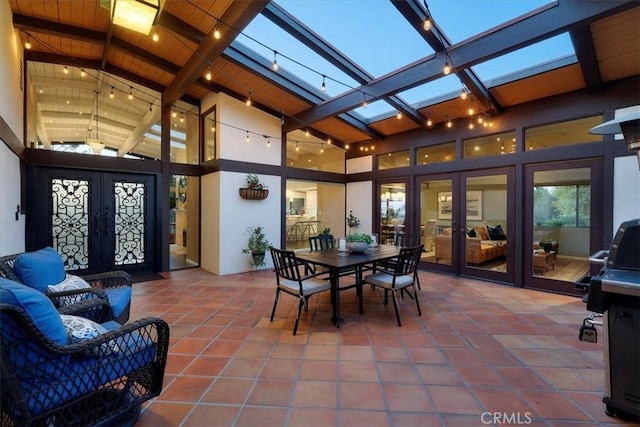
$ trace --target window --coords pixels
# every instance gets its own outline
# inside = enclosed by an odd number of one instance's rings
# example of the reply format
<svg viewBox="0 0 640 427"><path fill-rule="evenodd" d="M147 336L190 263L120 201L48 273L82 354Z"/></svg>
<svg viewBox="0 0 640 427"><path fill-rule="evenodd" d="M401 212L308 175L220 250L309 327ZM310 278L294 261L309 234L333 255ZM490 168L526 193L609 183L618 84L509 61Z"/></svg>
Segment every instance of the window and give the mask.
<svg viewBox="0 0 640 427"><path fill-rule="evenodd" d="M533 150L587 142L602 141L602 135L593 135L589 133L589 129L602 123L602 115L563 122L550 124L526 129L525 134L526 150Z"/></svg>
<svg viewBox="0 0 640 427"><path fill-rule="evenodd" d="M443 162L447 162L455 160L455 142L451 142L449 143L441 144L433 146L418 148L416 153L417 157L416 160L418 165L423 165Z"/></svg>
<svg viewBox="0 0 640 427"><path fill-rule="evenodd" d="M343 149L327 142L312 135L306 135L305 131L297 130L287 134L287 166L297 168L315 170L327 172L341 173L345 173L345 157Z"/></svg>
<svg viewBox="0 0 640 427"><path fill-rule="evenodd" d="M586 184L579 184L577 185L547 186L537 187L534 190L534 204L536 208L534 211L534 220L536 225L550 226L548 225L575 227L590 227L590 185ZM542 205L546 208L541 209Z"/></svg>
<svg viewBox="0 0 640 427"><path fill-rule="evenodd" d="M409 150L405 150L407 151L403 151L392 153L383 154L378 156L378 169L380 170L396 168L410 166L410 154Z"/></svg>
<svg viewBox="0 0 640 427"><path fill-rule="evenodd" d="M463 158L467 159L512 153L516 152L516 142L515 131L511 131L503 133L491 135L465 140L463 142Z"/></svg>

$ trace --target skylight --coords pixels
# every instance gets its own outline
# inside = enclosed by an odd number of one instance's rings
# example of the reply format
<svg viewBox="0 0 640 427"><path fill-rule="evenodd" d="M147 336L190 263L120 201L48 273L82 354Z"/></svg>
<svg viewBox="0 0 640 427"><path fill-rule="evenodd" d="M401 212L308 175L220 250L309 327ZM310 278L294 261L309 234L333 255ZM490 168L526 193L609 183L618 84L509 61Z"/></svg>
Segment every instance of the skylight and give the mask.
<svg viewBox="0 0 640 427"><path fill-rule="evenodd" d="M348 0L326 2L318 1L280 0L277 3L374 77L379 77L433 53L433 50L397 10L390 1L382 1L368 2Z"/></svg>
<svg viewBox="0 0 640 427"><path fill-rule="evenodd" d="M285 69L299 77L310 85L320 90L324 74L325 78L326 95L333 96L340 94L361 85L318 55L302 43L263 16L259 14L243 31L236 40L271 61L274 57L274 51L278 51L277 60L279 67Z"/></svg>
<svg viewBox="0 0 640 427"><path fill-rule="evenodd" d="M571 54L576 55L572 42L568 33L564 33L512 52L477 65L472 67L473 71L485 82L491 79L545 63Z"/></svg>

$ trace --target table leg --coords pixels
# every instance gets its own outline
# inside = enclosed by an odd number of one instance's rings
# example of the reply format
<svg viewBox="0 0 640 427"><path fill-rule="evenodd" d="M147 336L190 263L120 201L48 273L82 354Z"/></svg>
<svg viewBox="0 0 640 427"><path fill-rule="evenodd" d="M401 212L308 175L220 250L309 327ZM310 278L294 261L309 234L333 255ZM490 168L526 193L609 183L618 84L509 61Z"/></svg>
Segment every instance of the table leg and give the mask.
<svg viewBox="0 0 640 427"><path fill-rule="evenodd" d="M333 316L332 321L339 329L341 320L340 318L339 289L339 271L332 269L330 273L331 290L333 307Z"/></svg>
<svg viewBox="0 0 640 427"><path fill-rule="evenodd" d="M356 269L356 290L359 303L359 314L363 316L363 291L362 276L363 266L358 266Z"/></svg>

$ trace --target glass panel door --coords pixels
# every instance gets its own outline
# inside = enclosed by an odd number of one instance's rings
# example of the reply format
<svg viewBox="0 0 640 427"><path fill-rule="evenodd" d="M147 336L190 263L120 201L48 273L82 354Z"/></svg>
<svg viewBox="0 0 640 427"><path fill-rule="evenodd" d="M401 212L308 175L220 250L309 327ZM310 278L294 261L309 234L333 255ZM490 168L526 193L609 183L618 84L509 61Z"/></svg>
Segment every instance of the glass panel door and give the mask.
<svg viewBox="0 0 640 427"><path fill-rule="evenodd" d="M536 168L532 166L529 170L528 179L531 184L529 189L531 221L528 225L530 238L525 249L525 276L527 285L568 293L575 293L575 282L588 274L591 266L587 257L601 247L592 248L592 224L598 223L594 215L600 215L598 202L592 207L592 200L602 200L596 195L600 188L594 180L598 173L586 162L573 164L580 167L561 168L557 165L546 165Z"/></svg>
<svg viewBox="0 0 640 427"><path fill-rule="evenodd" d="M381 220L380 225L380 243L387 244L395 244L397 236L404 235L413 234L406 223L406 184L398 182L396 183L384 183L380 185L380 216Z"/></svg>
<svg viewBox="0 0 640 427"><path fill-rule="evenodd" d="M481 269L495 272L508 273L507 252L508 212L508 201L507 174L480 176L467 177L465 181L466 197L463 204L464 208L465 227L462 231L466 232L465 241L465 252L464 256L466 268L475 269Z"/></svg>
<svg viewBox="0 0 640 427"><path fill-rule="evenodd" d="M452 245L453 231L453 213L454 195L452 179L434 179L420 182L419 187L420 219L424 248L422 261L451 266L453 257Z"/></svg>

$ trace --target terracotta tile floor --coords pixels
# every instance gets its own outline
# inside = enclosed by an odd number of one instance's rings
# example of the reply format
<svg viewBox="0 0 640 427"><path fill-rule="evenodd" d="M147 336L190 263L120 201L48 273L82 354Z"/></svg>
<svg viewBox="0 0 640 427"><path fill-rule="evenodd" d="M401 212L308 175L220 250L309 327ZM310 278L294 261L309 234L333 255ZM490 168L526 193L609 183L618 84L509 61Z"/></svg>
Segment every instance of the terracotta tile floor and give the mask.
<svg viewBox="0 0 640 427"><path fill-rule="evenodd" d="M272 270L219 277L197 268L163 274L167 279L135 284L131 319L156 315L171 324L171 345L162 395L145 405L137 426L473 426L515 424L554 426L622 425L624 421L606 416L601 400L604 388L603 345L578 342L577 334L587 308L581 299L420 271L422 316L418 318L413 300L408 299L400 305L403 327L397 327L392 304L384 305L379 292L365 286L365 315L359 316L354 288L341 293L341 312L344 322L339 329L332 325L329 293L311 297L309 311L303 314L297 336L292 336L297 300L285 294L280 297L274 322L269 321L275 290ZM493 423L491 414L504 417Z"/></svg>

